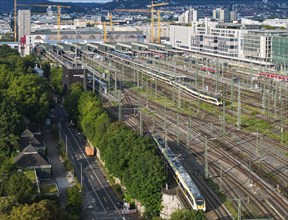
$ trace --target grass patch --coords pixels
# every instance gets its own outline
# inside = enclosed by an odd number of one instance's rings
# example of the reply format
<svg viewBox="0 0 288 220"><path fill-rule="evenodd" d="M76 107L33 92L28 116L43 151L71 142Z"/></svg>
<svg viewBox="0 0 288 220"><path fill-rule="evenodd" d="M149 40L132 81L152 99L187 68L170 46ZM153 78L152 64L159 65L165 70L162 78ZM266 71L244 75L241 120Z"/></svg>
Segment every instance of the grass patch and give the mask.
<svg viewBox="0 0 288 220"><path fill-rule="evenodd" d="M41 194L57 194L58 192L58 190L56 184L52 183L53 184L48 184L42 183L44 184L40 184L40 190Z"/></svg>
<svg viewBox="0 0 288 220"><path fill-rule="evenodd" d="M231 201L227 200L224 202L224 205L229 211L234 218L236 218L238 216L238 212L234 207Z"/></svg>

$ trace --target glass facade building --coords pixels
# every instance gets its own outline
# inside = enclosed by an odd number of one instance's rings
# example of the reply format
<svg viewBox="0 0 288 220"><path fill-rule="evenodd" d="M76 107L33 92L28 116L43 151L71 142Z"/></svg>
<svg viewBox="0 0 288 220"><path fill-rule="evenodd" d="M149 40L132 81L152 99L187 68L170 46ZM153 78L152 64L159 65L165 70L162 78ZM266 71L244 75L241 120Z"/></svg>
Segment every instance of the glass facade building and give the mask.
<svg viewBox="0 0 288 220"><path fill-rule="evenodd" d="M272 62L277 64L284 65L288 66L288 34L281 34L283 35L275 36L272 39Z"/></svg>

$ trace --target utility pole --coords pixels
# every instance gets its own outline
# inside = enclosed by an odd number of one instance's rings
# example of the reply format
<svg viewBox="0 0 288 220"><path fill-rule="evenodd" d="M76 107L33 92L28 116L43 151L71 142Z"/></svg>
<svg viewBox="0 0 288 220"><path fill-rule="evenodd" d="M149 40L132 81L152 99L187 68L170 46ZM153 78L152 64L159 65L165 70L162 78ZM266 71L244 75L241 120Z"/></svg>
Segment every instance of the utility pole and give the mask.
<svg viewBox="0 0 288 220"><path fill-rule="evenodd" d="M257 128L256 139L256 155L258 158L259 154L259 133Z"/></svg>
<svg viewBox="0 0 288 220"><path fill-rule="evenodd" d="M241 220L242 216L242 210L241 203L241 199L238 199L238 220Z"/></svg>
<svg viewBox="0 0 288 220"><path fill-rule="evenodd" d="M83 175L82 164L80 161L80 181L81 191L82 193L83 185Z"/></svg>
<svg viewBox="0 0 288 220"><path fill-rule="evenodd" d="M231 103L233 107L234 97L234 80L232 76L231 81L231 93L230 91L231 95Z"/></svg>
<svg viewBox="0 0 288 220"><path fill-rule="evenodd" d="M137 88L141 87L140 86L139 83L140 85L139 80L139 75L140 73L138 69L137 72L137 76L136 74L137 80Z"/></svg>
<svg viewBox="0 0 288 220"><path fill-rule="evenodd" d="M164 130L168 129L167 128L167 116L166 113L167 115L166 110L166 105L164 108Z"/></svg>
<svg viewBox="0 0 288 220"><path fill-rule="evenodd" d="M199 70L198 59L198 55L196 58L196 80L195 78L196 90L198 86L198 78Z"/></svg>
<svg viewBox="0 0 288 220"><path fill-rule="evenodd" d="M186 143L187 148L189 146L190 134L190 117L189 120L187 122L187 130Z"/></svg>
<svg viewBox="0 0 288 220"><path fill-rule="evenodd" d="M179 132L180 134L179 129L179 114L177 111L177 132L176 130L177 134L177 143L179 146Z"/></svg>
<svg viewBox="0 0 288 220"><path fill-rule="evenodd" d="M220 187L219 188L220 192L223 192L223 165L221 161L220 166Z"/></svg>
<svg viewBox="0 0 288 220"><path fill-rule="evenodd" d="M265 114L266 110L266 92L265 83L264 86L262 94L262 107L264 111Z"/></svg>
<svg viewBox="0 0 288 220"><path fill-rule="evenodd" d="M108 85L108 92L110 95L110 86L111 88L110 82L110 78L111 78L110 74L110 70L109 68L108 78L107 83L108 81L107 87ZM110 62L109 65L110 67Z"/></svg>
<svg viewBox="0 0 288 220"><path fill-rule="evenodd" d="M252 160L251 162L252 159L250 155L249 162L249 185L251 188L252 184L252 179L251 181L252 174L251 176L252 169L251 164Z"/></svg>
<svg viewBox="0 0 288 220"><path fill-rule="evenodd" d="M59 140L61 140L61 122L59 120L58 124L58 128L59 132L58 137L59 135Z"/></svg>
<svg viewBox="0 0 288 220"><path fill-rule="evenodd" d="M87 90L87 75L86 70L84 65L83 68L83 88L86 92Z"/></svg>
<svg viewBox="0 0 288 220"><path fill-rule="evenodd" d="M277 97L278 93L277 95L278 90L277 92L278 88L278 85L276 81L276 85L275 88L276 86L275 90L273 100L274 98L274 116L277 117Z"/></svg>
<svg viewBox="0 0 288 220"><path fill-rule="evenodd" d="M216 93L218 93L218 89L219 79L219 73L217 70L216 75Z"/></svg>
<svg viewBox="0 0 288 220"><path fill-rule="evenodd" d="M223 125L222 130L222 131L225 135L226 131L226 121L225 116L226 118L225 111L225 106L226 108L225 104L226 104L224 100L223 103L223 122L222 127Z"/></svg>
<svg viewBox="0 0 288 220"><path fill-rule="evenodd" d="M95 76L92 72L92 81L93 79L92 86L92 90L94 94L95 92Z"/></svg>
<svg viewBox="0 0 288 220"><path fill-rule="evenodd" d="M181 89L178 85L178 109L181 109Z"/></svg>
<svg viewBox="0 0 288 220"><path fill-rule="evenodd" d="M239 79L238 86L238 104L237 119L237 124L238 130L240 130L241 122L241 96L240 92L241 92L240 84L240 80Z"/></svg>
<svg viewBox="0 0 288 220"><path fill-rule="evenodd" d="M140 120L140 136L143 136L143 124L142 117L142 113L141 108L139 112Z"/></svg>
<svg viewBox="0 0 288 220"><path fill-rule="evenodd" d="M157 82L159 80L155 79L154 83L155 81L155 98L157 98L157 91L158 93L157 89L158 91Z"/></svg>
<svg viewBox="0 0 288 220"><path fill-rule="evenodd" d="M68 144L67 135L65 135L65 148L66 156L68 156Z"/></svg>
<svg viewBox="0 0 288 220"><path fill-rule="evenodd" d="M253 85L253 68L251 63L251 59L250 62L250 86L252 89Z"/></svg>
<svg viewBox="0 0 288 220"><path fill-rule="evenodd" d="M281 96L281 145L283 142L283 99Z"/></svg>
<svg viewBox="0 0 288 220"><path fill-rule="evenodd" d="M155 114L153 111L152 120L152 136L154 134L155 124Z"/></svg>
<svg viewBox="0 0 288 220"><path fill-rule="evenodd" d="M207 180L209 176L208 169L208 151L207 140L207 136L205 136L205 143L204 141L205 146L205 150L204 154L205 160L205 169L204 167L205 173L205 177Z"/></svg>
<svg viewBox="0 0 288 220"><path fill-rule="evenodd" d="M167 134L167 130L165 130L165 139L164 137L165 143L165 149L167 149L168 145Z"/></svg>
<svg viewBox="0 0 288 220"><path fill-rule="evenodd" d="M122 93L120 89L118 92L118 121L122 121L122 106L121 99Z"/></svg>

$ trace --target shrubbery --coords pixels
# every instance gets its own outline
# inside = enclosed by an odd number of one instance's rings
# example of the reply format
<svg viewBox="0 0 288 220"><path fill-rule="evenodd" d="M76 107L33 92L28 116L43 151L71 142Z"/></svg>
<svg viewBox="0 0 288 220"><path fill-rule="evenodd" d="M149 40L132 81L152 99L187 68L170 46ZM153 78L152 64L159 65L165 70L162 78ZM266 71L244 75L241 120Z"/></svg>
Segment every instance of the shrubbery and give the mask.
<svg viewBox="0 0 288 220"><path fill-rule="evenodd" d="M141 136L121 123L117 122L112 122L108 115L103 108L99 99L92 92L82 92L78 85L73 85L66 98L65 106L66 106L73 119L77 119L84 133L93 145L97 147L101 152L101 156L105 163L106 167L111 175L120 179L127 189L126 193L132 198L137 199L146 209L146 215L151 216L158 215L161 209L161 188L163 185L165 178L162 161L157 155L155 145L151 139L146 137Z"/></svg>

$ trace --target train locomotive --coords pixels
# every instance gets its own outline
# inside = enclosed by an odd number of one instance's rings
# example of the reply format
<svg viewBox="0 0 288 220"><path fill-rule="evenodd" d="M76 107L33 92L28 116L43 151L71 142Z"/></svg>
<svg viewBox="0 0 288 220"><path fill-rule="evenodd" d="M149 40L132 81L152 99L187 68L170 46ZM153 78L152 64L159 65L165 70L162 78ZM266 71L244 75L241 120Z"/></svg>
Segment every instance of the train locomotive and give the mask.
<svg viewBox="0 0 288 220"><path fill-rule="evenodd" d="M159 136L154 136L154 139L157 145L158 150L160 151L162 155L169 165L170 168L173 172L175 178L177 182L187 201L194 211L195 210L201 210L205 212L206 210L206 205L205 200L203 196L194 182L183 166L177 158L177 157L171 150L167 145L165 148L164 140Z"/></svg>

